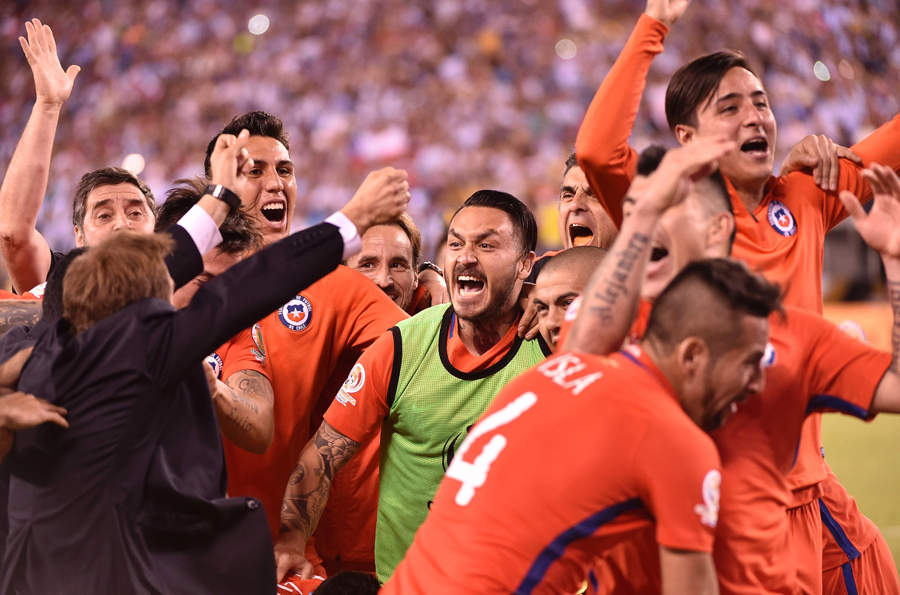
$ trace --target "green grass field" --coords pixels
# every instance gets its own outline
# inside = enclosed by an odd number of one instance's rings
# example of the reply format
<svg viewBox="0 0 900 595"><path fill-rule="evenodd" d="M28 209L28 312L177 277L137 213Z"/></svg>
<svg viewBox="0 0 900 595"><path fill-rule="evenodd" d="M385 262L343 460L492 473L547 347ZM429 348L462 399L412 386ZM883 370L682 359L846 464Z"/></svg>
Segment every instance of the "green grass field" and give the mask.
<svg viewBox="0 0 900 595"><path fill-rule="evenodd" d="M873 422L867 424L852 418L835 414L823 415L823 436L826 458L834 472L848 491L856 500L861 511L878 525L891 548L895 561L900 561L900 416L882 415Z"/></svg>

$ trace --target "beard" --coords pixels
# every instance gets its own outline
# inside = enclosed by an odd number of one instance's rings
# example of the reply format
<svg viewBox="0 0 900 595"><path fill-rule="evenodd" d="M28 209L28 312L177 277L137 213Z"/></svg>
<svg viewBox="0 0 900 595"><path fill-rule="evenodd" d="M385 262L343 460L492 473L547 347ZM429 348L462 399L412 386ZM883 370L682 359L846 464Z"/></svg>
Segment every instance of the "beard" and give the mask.
<svg viewBox="0 0 900 595"><path fill-rule="evenodd" d="M460 310L456 304L452 304L457 315L460 319L471 323L477 326L482 326L507 314L507 305L514 294L517 278L514 268L509 274L495 279L488 285L489 293L487 303L480 308L463 306ZM464 270L455 273L456 275L465 274ZM451 294L451 304L453 298Z"/></svg>

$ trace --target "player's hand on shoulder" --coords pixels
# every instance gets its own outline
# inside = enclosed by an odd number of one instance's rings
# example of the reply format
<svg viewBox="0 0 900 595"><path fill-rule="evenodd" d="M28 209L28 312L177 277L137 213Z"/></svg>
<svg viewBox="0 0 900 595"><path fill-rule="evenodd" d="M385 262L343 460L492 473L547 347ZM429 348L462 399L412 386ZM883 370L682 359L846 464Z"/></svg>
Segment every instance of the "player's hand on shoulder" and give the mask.
<svg viewBox="0 0 900 595"><path fill-rule="evenodd" d="M645 12L649 16L663 23L669 27L683 15L691 0L648 0Z"/></svg>
<svg viewBox="0 0 900 595"><path fill-rule="evenodd" d="M432 269L428 268L423 270L418 273L418 283L426 289L431 298L430 306L433 306L449 302L449 293L444 278Z"/></svg>
<svg viewBox="0 0 900 595"><path fill-rule="evenodd" d="M833 192L838 190L840 170L839 159L844 158L860 166L864 165L862 159L851 150L835 143L825 135L809 135L804 138L793 147L781 167L780 175L783 176L795 171L810 170L817 186L827 192Z"/></svg>
<svg viewBox="0 0 900 595"><path fill-rule="evenodd" d="M68 414L66 409L52 404L33 395L20 392L14 392L0 397L0 427L10 430L19 430L28 429L44 423L54 423L65 428L70 427L64 416Z"/></svg>
<svg viewBox="0 0 900 595"><path fill-rule="evenodd" d="M25 24L27 37L19 37L20 44L31 68L34 76L37 102L45 106L58 108L69 98L76 78L81 69L76 65L72 65L64 71L58 58L55 40L50 27L44 24L39 19L35 18Z"/></svg>
<svg viewBox="0 0 900 595"><path fill-rule="evenodd" d="M714 137L700 137L686 145L667 151L658 168L647 178L637 177L628 191L628 196L635 201L635 210L649 209L656 214L660 214L666 210L681 203L688 195L693 187L694 182L711 174L718 169L718 160L735 149L735 142L719 135Z"/></svg>
<svg viewBox="0 0 900 595"><path fill-rule="evenodd" d="M900 260L900 179L891 168L876 164L871 164L868 169L862 170L862 175L869 183L875 195L870 212L866 213L857 197L849 191L842 191L838 196L852 218L856 228L865 242L873 249L879 252L882 256Z"/></svg>
<svg viewBox="0 0 900 595"><path fill-rule="evenodd" d="M364 234L367 229L372 226L393 221L400 217L406 210L410 197L406 171L390 167L386 167L369 173L357 191L348 203L341 210L356 226L360 235Z"/></svg>

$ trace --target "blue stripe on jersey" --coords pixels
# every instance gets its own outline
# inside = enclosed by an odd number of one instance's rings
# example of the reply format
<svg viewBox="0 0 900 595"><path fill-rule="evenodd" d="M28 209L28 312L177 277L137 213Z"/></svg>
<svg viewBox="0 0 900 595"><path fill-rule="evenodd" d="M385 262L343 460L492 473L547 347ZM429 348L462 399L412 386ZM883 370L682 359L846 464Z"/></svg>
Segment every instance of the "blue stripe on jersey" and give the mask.
<svg viewBox="0 0 900 595"><path fill-rule="evenodd" d="M541 581L553 562L562 556L567 546L573 542L591 535L603 525L611 521L622 513L644 506L639 498L634 498L615 505L605 508L563 532L540 553L523 580L514 593L518 595L529 595L532 591Z"/></svg>
<svg viewBox="0 0 900 595"><path fill-rule="evenodd" d="M593 569L589 573L588 578L595 593L599 590L599 585L598 580Z"/></svg>
<svg viewBox="0 0 900 595"><path fill-rule="evenodd" d="M448 339L452 339L453 338L456 325L456 316L455 312L454 312L451 317L450 327Z"/></svg>
<svg viewBox="0 0 900 595"><path fill-rule="evenodd" d="M859 551L851 542L844 531L834 518L821 498L818 500L822 522L828 529L849 560L851 561L857 558L861 555Z"/></svg>
<svg viewBox="0 0 900 595"><path fill-rule="evenodd" d="M854 404L837 397L829 395L817 395L810 400L806 412L807 415L821 409L830 409L854 416L864 420L868 419L869 415L868 411Z"/></svg>
<svg viewBox="0 0 900 595"><path fill-rule="evenodd" d="M841 567L846 590L848 595L858 595L858 591L850 562L846 562Z"/></svg>

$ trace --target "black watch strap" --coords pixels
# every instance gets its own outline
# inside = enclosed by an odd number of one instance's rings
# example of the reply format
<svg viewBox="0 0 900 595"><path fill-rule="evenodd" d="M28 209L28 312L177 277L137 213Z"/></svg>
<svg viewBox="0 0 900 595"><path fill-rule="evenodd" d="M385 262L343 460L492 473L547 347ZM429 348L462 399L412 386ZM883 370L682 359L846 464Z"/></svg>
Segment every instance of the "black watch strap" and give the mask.
<svg viewBox="0 0 900 595"><path fill-rule="evenodd" d="M429 261L426 261L419 264L418 273L422 272L429 269L432 270L440 276L443 277L443 272L439 266Z"/></svg>
<svg viewBox="0 0 900 595"><path fill-rule="evenodd" d="M239 210L241 206L241 200L239 196L224 186L222 185L213 185L211 184L206 187L205 194L211 195L227 204L231 207L232 212Z"/></svg>

